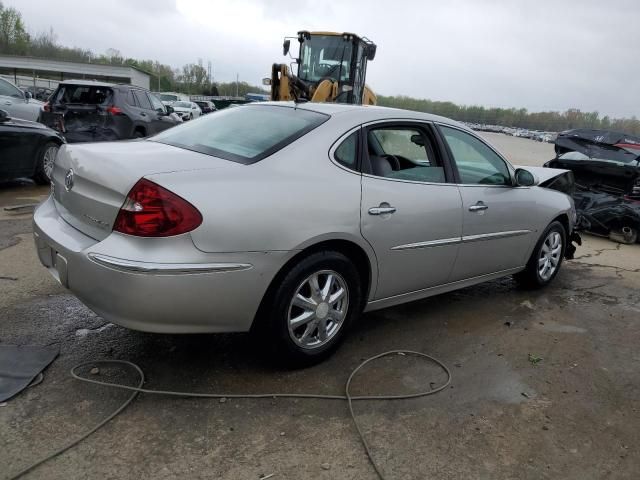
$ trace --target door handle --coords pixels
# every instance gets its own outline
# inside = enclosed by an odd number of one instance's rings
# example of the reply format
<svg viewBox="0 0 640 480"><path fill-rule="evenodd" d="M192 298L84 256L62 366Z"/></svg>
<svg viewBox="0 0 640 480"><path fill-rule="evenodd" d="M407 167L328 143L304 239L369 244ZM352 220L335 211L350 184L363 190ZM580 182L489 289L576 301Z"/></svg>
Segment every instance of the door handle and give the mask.
<svg viewBox="0 0 640 480"><path fill-rule="evenodd" d="M395 212L396 212L396 208L391 206L383 206L381 203L381 206L377 207L373 207L368 210L369 215L378 215L391 214Z"/></svg>
<svg viewBox="0 0 640 480"><path fill-rule="evenodd" d="M10 101L5 101L4 105L12 105L12 102Z"/></svg>
<svg viewBox="0 0 640 480"><path fill-rule="evenodd" d="M487 210L489 207L482 202L483 201L479 201L474 205L470 206L468 210L472 212L477 212Z"/></svg>
<svg viewBox="0 0 640 480"><path fill-rule="evenodd" d="M140 115L144 117L145 116L147 115L143 112L141 112Z"/></svg>

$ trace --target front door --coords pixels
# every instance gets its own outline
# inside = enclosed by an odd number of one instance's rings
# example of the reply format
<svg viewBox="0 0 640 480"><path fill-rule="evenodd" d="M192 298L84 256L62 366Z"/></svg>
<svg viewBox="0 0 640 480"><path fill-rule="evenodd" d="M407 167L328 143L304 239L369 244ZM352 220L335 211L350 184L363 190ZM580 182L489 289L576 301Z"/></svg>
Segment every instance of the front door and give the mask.
<svg viewBox="0 0 640 480"><path fill-rule="evenodd" d="M451 280L456 281L511 269L523 266L528 261L526 257L532 243L539 233L534 231L531 219L527 214L528 208L535 200L530 189L526 187L513 187L511 171L506 162L492 149L477 137L457 128L441 125L439 128L448 147L458 174L460 193L462 197L463 226L461 246Z"/></svg>
<svg viewBox="0 0 640 480"><path fill-rule="evenodd" d="M449 181L430 125L418 123L379 123L364 129L361 219L361 230L364 237L373 247L378 261L378 286L374 296L376 300L412 292L442 284L447 283L457 255L462 228L461 199L457 186Z"/></svg>

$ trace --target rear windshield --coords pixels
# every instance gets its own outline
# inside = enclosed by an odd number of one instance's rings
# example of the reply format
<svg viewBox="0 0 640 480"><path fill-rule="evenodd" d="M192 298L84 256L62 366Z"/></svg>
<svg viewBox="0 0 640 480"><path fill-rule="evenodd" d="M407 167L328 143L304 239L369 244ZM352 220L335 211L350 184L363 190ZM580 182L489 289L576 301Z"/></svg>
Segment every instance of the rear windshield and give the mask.
<svg viewBox="0 0 640 480"><path fill-rule="evenodd" d="M175 101L179 98L175 95L163 94L160 94L159 96L162 101Z"/></svg>
<svg viewBox="0 0 640 480"><path fill-rule="evenodd" d="M113 91L110 87L86 85L61 85L55 97L54 103L65 104L78 104L101 105L112 103Z"/></svg>
<svg viewBox="0 0 640 480"><path fill-rule="evenodd" d="M178 101L173 104L174 107L189 108L191 107L191 103L190 102Z"/></svg>
<svg viewBox="0 0 640 480"><path fill-rule="evenodd" d="M325 122L330 116L316 112L287 107L268 105L256 105L225 109L213 115L204 116L197 120L183 124L156 135L151 140L245 164L254 163L274 153Z"/></svg>

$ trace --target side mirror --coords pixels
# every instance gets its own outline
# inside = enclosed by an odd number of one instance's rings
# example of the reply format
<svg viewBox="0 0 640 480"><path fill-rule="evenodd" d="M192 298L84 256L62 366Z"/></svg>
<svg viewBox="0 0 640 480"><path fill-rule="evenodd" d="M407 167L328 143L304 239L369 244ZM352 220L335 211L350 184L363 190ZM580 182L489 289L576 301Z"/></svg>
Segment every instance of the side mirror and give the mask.
<svg viewBox="0 0 640 480"><path fill-rule="evenodd" d="M289 53L290 47L290 41L289 39L285 39L283 43L283 55L285 56Z"/></svg>
<svg viewBox="0 0 640 480"><path fill-rule="evenodd" d="M529 187L534 186L538 183L537 179L534 174L522 168L518 168L515 172L515 176L516 186Z"/></svg>
<svg viewBox="0 0 640 480"><path fill-rule="evenodd" d="M375 60L374 59L376 54L377 48L376 44L371 44L367 46L366 56L369 61Z"/></svg>
<svg viewBox="0 0 640 480"><path fill-rule="evenodd" d="M175 112L174 111L174 110L172 106L168 105L166 106L165 107L166 111L168 115L169 115Z"/></svg>
<svg viewBox="0 0 640 480"><path fill-rule="evenodd" d="M28 102L31 98L32 100L33 96L30 91L24 91L25 99Z"/></svg>
<svg viewBox="0 0 640 480"><path fill-rule="evenodd" d="M7 111L0 109L0 123L6 122L10 120L10 117Z"/></svg>
<svg viewBox="0 0 640 480"><path fill-rule="evenodd" d="M266 86L270 86L272 83L272 82L271 78L266 77L262 79L262 84Z"/></svg>

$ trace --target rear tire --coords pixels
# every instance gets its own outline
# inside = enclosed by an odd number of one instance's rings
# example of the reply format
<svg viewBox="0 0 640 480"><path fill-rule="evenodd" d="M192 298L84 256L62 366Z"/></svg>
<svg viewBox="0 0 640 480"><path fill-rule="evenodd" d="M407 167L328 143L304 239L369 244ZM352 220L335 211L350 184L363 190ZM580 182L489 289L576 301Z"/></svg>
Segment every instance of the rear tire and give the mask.
<svg viewBox="0 0 640 480"><path fill-rule="evenodd" d="M35 182L40 185L46 185L50 183L56 157L60 146L56 142L49 141L38 151L38 156L36 162L36 168L34 176L32 177Z"/></svg>
<svg viewBox="0 0 640 480"><path fill-rule="evenodd" d="M560 269L564 256L566 248L567 234L563 225L558 221L554 221L544 231L536 245L524 271L517 273L514 277L523 287L536 289L544 287L552 282Z"/></svg>
<svg viewBox="0 0 640 480"><path fill-rule="evenodd" d="M289 271L267 295L256 320L257 324L253 332L256 343L289 367L298 368L313 365L329 357L339 346L344 339L350 325L361 314L363 289L358 271L354 264L341 253L333 251L323 251L312 254L303 259Z"/></svg>

